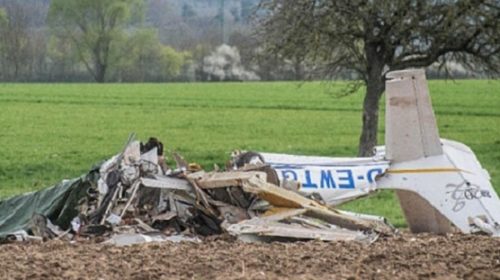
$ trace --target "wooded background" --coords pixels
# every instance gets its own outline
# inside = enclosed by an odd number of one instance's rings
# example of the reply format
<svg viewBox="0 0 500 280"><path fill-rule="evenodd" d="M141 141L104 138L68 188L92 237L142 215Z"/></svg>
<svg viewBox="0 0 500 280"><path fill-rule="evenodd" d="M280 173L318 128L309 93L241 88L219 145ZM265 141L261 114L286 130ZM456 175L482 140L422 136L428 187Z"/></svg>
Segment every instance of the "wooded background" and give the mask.
<svg viewBox="0 0 500 280"><path fill-rule="evenodd" d="M256 34L257 17L266 15L263 11L257 13L260 0L148 0L140 1L110 0L102 1L0 0L0 81L19 82L142 82L245 80L302 80L308 78L324 78L316 70L314 66L299 58L289 58L267 52ZM123 12L112 36L105 73L96 73L93 60L88 52L82 50L93 46L83 46L82 41L72 39L71 35L79 35L79 27L61 20L61 15L65 14L71 19L75 17L66 11L57 10L56 4L77 2L74 13L92 19L90 6L97 11L119 7ZM450 65L455 77L481 77L483 73L473 73L458 65ZM358 77L351 72L336 73L335 79L354 79ZM430 71L432 77L445 75L436 68ZM96 29L91 31L90 37L99 35Z"/></svg>

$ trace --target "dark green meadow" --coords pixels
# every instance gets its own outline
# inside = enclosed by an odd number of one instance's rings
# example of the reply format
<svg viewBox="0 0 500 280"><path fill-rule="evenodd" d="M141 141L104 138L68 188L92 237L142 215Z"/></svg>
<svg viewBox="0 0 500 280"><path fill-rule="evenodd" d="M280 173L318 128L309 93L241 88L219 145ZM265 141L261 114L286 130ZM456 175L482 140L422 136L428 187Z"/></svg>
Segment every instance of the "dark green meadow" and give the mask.
<svg viewBox="0 0 500 280"><path fill-rule="evenodd" d="M213 163L223 164L233 149L334 156L352 156L356 154L361 121L361 93L339 98L339 93L344 87L345 83L325 83L260 82L256 83L130 84L0 84L0 198L49 186L63 179L76 177L84 173L93 165L120 151L130 132L135 132L141 140L154 135L164 141L166 149L179 151L188 161L197 162L210 169ZM500 191L500 81L459 80L455 81L430 81L430 90L442 137L464 142L473 149L485 168L489 170L496 190ZM387 216L396 226L404 224L397 202L389 191L343 206L348 209ZM383 111L379 128L381 145L384 137Z"/></svg>

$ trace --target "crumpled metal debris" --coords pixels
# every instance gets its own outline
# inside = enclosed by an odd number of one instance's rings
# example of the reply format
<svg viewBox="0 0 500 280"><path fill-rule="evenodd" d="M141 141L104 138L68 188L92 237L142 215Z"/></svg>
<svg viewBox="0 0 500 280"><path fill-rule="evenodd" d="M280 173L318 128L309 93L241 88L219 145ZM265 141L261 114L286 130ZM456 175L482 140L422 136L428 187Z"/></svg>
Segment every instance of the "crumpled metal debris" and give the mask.
<svg viewBox="0 0 500 280"><path fill-rule="evenodd" d="M44 240L55 238L72 240L87 239L107 240L108 244L123 245L159 241L180 241L199 242L201 237L226 233L244 241L303 240L313 239L329 241L336 240L353 240L369 243L375 241L380 234L389 235L395 230L382 220L353 215L327 207L317 200L305 197L291 187L281 188L276 172L262 161L257 154L238 153L227 165L227 170L206 172L198 164L190 163L177 153L172 154L177 166L174 170L165 163L163 144L157 138L150 138L146 144L134 141L131 135L122 152L102 164L99 169L99 178L87 190L84 197L78 201L78 214L67 229L63 230L52 224L48 218L42 215L33 215L32 234ZM28 239L22 231L13 235L17 241ZM286 186L293 186L293 182L284 182Z"/></svg>

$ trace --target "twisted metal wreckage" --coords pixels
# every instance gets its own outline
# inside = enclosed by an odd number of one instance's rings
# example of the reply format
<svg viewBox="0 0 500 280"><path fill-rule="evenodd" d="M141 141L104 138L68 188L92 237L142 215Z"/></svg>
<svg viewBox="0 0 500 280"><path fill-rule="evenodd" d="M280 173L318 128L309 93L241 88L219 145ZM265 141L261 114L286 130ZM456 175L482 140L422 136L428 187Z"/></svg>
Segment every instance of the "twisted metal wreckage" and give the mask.
<svg viewBox="0 0 500 280"><path fill-rule="evenodd" d="M353 240L370 243L376 240L378 236L395 234L395 230L380 217L352 213L335 209L335 205L367 195L378 189L395 189L411 232L445 233L459 230L465 233L479 232L495 236L500 236L500 202L489 180L488 174L481 166L470 149L461 143L440 139L427 88L424 71L419 70L389 72L386 90L386 147L377 147L377 154L372 158L331 158L247 152L234 154L225 171L217 169L207 173L198 164L189 163L176 153L172 155L176 163L176 169L167 167L163 154L163 144L154 137L144 144L130 137L122 152L101 164L82 177L64 181L51 188L14 197L0 202L0 237L5 241L38 239L55 239L77 240L93 238L113 244L122 245L154 241L183 241L200 242L199 237L227 233L245 241L300 240L316 239L328 241L339 240Z"/></svg>

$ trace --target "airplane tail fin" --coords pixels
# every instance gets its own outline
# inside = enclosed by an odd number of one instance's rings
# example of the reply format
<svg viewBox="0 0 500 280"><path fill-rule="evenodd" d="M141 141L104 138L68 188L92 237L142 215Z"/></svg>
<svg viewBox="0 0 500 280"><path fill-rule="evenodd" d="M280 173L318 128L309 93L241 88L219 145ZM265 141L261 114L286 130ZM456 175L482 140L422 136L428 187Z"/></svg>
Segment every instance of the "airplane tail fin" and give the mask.
<svg viewBox="0 0 500 280"><path fill-rule="evenodd" d="M424 70L405 70L388 73L386 85L386 157L391 163L389 169L377 182L379 188L395 189L408 224L412 232L425 232L444 233L453 231L452 224L465 233L477 231L487 232L493 235L500 235L500 201L490 182L488 173L483 169L473 153L467 146L456 142L440 139L436 121L433 111L425 77Z"/></svg>
<svg viewBox="0 0 500 280"><path fill-rule="evenodd" d="M387 159L396 162L412 160L424 157L439 155L443 153L436 121L432 107L425 77L425 72L422 70L405 70L403 71L391 72L387 74L386 91L386 132L385 136L386 146L386 155Z"/></svg>
<svg viewBox="0 0 500 280"><path fill-rule="evenodd" d="M439 155L443 153L440 141L439 134L426 83L424 70L408 70L388 73L386 85L386 131L385 135L386 151L386 158L393 162L400 162L418 159L425 157ZM414 192L403 190L397 190L396 193L408 224L412 232L432 232L443 233L451 230L449 221L444 217L424 199Z"/></svg>

